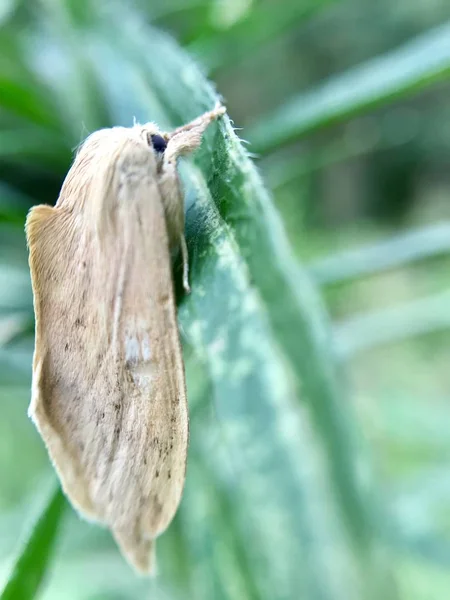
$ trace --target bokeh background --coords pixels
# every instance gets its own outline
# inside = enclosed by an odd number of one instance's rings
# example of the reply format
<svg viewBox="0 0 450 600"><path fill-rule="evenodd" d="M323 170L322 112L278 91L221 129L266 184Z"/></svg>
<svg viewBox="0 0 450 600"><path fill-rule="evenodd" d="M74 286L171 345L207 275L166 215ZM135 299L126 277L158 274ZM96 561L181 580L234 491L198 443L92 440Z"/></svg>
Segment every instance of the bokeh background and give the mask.
<svg viewBox="0 0 450 600"><path fill-rule="evenodd" d="M406 600L445 600L450 591L450 292L448 275L450 266L450 6L447 0L183 0L112 2L85 0L0 1L0 437L0 581L8 582L13 564L30 534L34 545L3 598L106 600L140 599L319 600L394 598ZM215 228L191 234L193 299L179 301L192 417L187 489L179 514L158 545L159 574L152 583L136 578L106 531L81 521L57 494L46 504L54 479L45 449L27 415L30 392L33 333L32 301L23 228L28 207L40 202L54 203L75 147L91 130L115 124L131 125L134 117L177 125L213 104L204 76L214 82L271 195L267 195L244 153L239 154L223 127L196 158L213 198L199 199L195 167L184 167L190 204L220 206ZM301 296L298 312L287 309L284 287L270 291L263 275L266 257L268 276L294 262L300 271L288 280ZM228 248L228 278L214 279L218 266L203 262L193 239L213 253ZM238 184L216 160L219 182L211 176L215 144L223 156L237 160ZM310 361L309 345L319 329L327 332L324 354ZM250 316L232 311L231 296L252 307ZM339 389L337 394L320 391L329 374ZM321 372L311 384L307 378L316 368ZM43 509L41 529L32 524ZM304 395L295 380L306 378ZM203 304L195 297L200 285Z"/></svg>

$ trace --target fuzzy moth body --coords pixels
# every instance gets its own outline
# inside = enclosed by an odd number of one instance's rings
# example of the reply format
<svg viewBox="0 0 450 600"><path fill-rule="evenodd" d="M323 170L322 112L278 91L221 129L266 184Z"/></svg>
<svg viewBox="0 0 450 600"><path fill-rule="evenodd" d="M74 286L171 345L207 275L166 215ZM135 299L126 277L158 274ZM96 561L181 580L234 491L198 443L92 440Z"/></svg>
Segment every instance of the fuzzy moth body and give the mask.
<svg viewBox="0 0 450 600"><path fill-rule="evenodd" d="M177 158L198 148L207 125L226 111L220 106L171 133L161 133L154 123L100 130L89 136L78 151L55 206L39 205L29 211L26 227L36 320L36 337L33 364L32 397L29 412L46 445L65 492L75 508L87 518L109 527L127 559L141 573L151 572L154 541L169 525L179 504L184 484L188 439L188 414L183 363L177 325L172 276L171 250L182 248L184 289L188 290L188 264L184 230L184 207L176 167Z"/></svg>

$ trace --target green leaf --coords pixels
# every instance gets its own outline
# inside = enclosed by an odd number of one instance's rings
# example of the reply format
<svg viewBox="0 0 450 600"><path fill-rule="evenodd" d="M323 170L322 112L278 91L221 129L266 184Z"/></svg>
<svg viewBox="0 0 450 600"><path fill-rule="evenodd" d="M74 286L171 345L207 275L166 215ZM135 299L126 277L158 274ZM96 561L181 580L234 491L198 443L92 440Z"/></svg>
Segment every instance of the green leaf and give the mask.
<svg viewBox="0 0 450 600"><path fill-rule="evenodd" d="M315 429L310 417L299 404L294 382L284 367L279 345L282 340L273 332L263 299L252 284L249 271L236 242L215 208L202 182L198 179L195 191L195 203L188 212L188 232L193 240L192 257L193 292L180 309L180 320L190 342L206 364L213 392L213 399L222 444L208 443L207 426L202 434L205 446L204 455L211 473L221 470L220 481L234 507L236 533L233 537L244 540L247 558L252 568L260 598L295 597L295 593L311 598L343 598L348 596L350 585L345 573L355 572L354 557L347 546L334 505L330 506L329 491L324 483L320 456L323 440ZM339 573L332 568L338 557L346 563L346 569ZM308 469L301 468L298 459L308 455ZM330 550L327 558L322 551L323 544ZM316 575L326 571L327 575L321 579Z"/></svg>
<svg viewBox="0 0 450 600"><path fill-rule="evenodd" d="M0 42L0 86L1 90L0 99L0 109L8 115L8 123L12 114L28 124L32 124L44 126L50 131L59 129L59 123L55 116L55 107L46 87L29 65L29 58L32 54L23 54L21 46L20 37L3 27Z"/></svg>
<svg viewBox="0 0 450 600"><path fill-rule="evenodd" d="M324 6L331 4L331 0L284 0L282 10L273 10L271 3L261 2L244 13L243 17L231 25L227 25L220 16L216 16L217 28L211 27L188 46L192 54L202 56L202 63L208 68L209 72L226 68L234 68L237 61L252 55L261 48L279 38L288 30L298 26L301 21L320 11ZM217 35L219 29L221 35Z"/></svg>
<svg viewBox="0 0 450 600"><path fill-rule="evenodd" d="M344 121L352 117L397 99L411 95L439 81L446 80L450 75L450 24L445 24L422 35L393 51L329 79L315 89L295 97L280 107L273 113L259 119L259 122L245 135L252 142L252 151L263 153L302 137L312 132Z"/></svg>
<svg viewBox="0 0 450 600"><path fill-rule="evenodd" d="M321 285L328 285L350 281L359 278L373 275L393 269L402 267L411 263L450 253L450 223L441 222L432 225L398 234L389 239L373 244L344 251L318 259L309 265L308 271L317 283Z"/></svg>
<svg viewBox="0 0 450 600"><path fill-rule="evenodd" d="M6 584L0 596L0 600L27 600L35 598L44 578L49 566L66 504L65 498L59 487L51 493L47 502L32 528L27 540L24 544Z"/></svg>
<svg viewBox="0 0 450 600"><path fill-rule="evenodd" d="M448 309L450 302L450 291L445 291L435 295L415 300L381 310L354 316L337 324L335 328L335 344L338 355L346 359L378 346L390 344L420 335L450 329L450 314Z"/></svg>
<svg viewBox="0 0 450 600"><path fill-rule="evenodd" d="M224 466L221 459L215 461L214 469L206 458L212 452L217 458L223 448L223 430L211 406L211 399L214 395L214 390L205 365L194 353L185 348L188 393L190 400L191 419L188 476L182 502L177 519L178 526L177 531L182 540L186 565L185 580L189 590L189 596L197 599L252 598L269 597L269 590L259 595L254 569L250 559L252 538L246 537L236 520L235 501L241 498L240 494L224 483Z"/></svg>

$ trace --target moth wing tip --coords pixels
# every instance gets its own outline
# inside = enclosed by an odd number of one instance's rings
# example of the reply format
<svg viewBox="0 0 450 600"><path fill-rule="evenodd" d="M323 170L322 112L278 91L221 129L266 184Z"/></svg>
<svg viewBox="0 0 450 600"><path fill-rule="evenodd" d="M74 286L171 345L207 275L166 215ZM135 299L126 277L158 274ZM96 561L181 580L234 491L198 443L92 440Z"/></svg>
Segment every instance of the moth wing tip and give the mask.
<svg viewBox="0 0 450 600"><path fill-rule="evenodd" d="M151 539L137 539L126 532L113 530L114 537L120 548L123 555L131 565L138 575L145 577L155 577L157 574L157 565L155 548L156 546L155 540Z"/></svg>
<svg viewBox="0 0 450 600"><path fill-rule="evenodd" d="M27 215L25 223L25 228L27 244L31 251L38 245L39 240L42 229L48 221L48 220L55 212L55 208L48 205L37 205L30 209Z"/></svg>

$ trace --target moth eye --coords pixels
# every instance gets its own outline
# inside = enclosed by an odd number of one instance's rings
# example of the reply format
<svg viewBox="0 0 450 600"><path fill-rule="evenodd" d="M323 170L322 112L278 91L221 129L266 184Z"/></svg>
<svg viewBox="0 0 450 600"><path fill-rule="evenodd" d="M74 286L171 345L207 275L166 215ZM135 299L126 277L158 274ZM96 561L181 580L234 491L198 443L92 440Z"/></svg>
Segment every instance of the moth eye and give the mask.
<svg viewBox="0 0 450 600"><path fill-rule="evenodd" d="M161 136L157 134L153 134L155 135L151 135L151 139L152 145L155 151L159 153L163 153L167 147L167 143L165 139Z"/></svg>

